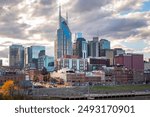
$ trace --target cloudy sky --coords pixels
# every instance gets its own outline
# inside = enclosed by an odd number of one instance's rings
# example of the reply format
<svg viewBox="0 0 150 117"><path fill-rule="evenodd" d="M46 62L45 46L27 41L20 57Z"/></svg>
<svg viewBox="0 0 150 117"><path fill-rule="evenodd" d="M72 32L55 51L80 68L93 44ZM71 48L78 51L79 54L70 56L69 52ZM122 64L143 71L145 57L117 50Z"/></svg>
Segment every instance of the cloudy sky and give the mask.
<svg viewBox="0 0 150 117"><path fill-rule="evenodd" d="M0 58L4 60L4 64L8 64L8 47L12 44L21 44L25 46L36 45L43 45L47 47L47 54L53 56L54 54L54 40L56 37L56 33L58 21L58 7L60 3L62 6L62 13L64 17L67 10L69 13L69 25L71 30L73 34L78 32L82 32L84 37L88 40L92 40L93 35L98 37L107 39L111 41L111 47L113 48L117 47L121 47L128 52L133 53L144 53L144 58L150 58L150 0L0 0Z"/></svg>

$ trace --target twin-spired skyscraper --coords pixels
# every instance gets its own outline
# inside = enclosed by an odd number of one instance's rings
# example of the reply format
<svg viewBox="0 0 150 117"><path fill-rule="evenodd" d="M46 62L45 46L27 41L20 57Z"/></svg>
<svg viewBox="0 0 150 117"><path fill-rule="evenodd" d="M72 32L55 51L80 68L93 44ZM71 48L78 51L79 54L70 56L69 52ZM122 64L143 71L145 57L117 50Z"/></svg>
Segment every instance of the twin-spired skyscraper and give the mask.
<svg viewBox="0 0 150 117"><path fill-rule="evenodd" d="M66 12L66 19L62 17L61 12L61 6L59 6L59 28L57 30L57 37L55 41L55 58L56 60L60 58L63 58L65 54L66 55L71 55L73 54L72 43L72 34L69 28L68 23L68 15Z"/></svg>

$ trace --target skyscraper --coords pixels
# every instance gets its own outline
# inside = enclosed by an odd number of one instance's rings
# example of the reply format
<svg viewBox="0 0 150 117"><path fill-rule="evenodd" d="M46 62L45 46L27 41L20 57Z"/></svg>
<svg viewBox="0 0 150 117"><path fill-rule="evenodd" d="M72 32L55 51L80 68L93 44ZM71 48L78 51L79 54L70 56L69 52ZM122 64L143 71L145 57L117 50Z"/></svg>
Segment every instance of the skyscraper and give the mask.
<svg viewBox="0 0 150 117"><path fill-rule="evenodd" d="M45 46L32 46L25 49L25 64L31 67L38 68L38 59L40 56L44 56L45 54Z"/></svg>
<svg viewBox="0 0 150 117"><path fill-rule="evenodd" d="M99 57L99 38L98 37L94 37L93 40L94 41L89 41L88 44L88 56L95 57Z"/></svg>
<svg viewBox="0 0 150 117"><path fill-rule="evenodd" d="M110 41L109 41L105 39L101 39L100 42L100 49L110 49Z"/></svg>
<svg viewBox="0 0 150 117"><path fill-rule="evenodd" d="M3 66L3 60L0 59L0 67Z"/></svg>
<svg viewBox="0 0 150 117"><path fill-rule="evenodd" d="M112 49L102 49L101 52L101 57L105 57L110 60L110 65L113 65L114 63L114 50Z"/></svg>
<svg viewBox="0 0 150 117"><path fill-rule="evenodd" d="M81 58L87 58L87 44L86 40L82 37L78 38L77 38L75 45L76 44L75 48L76 46L75 51L74 55L75 55Z"/></svg>
<svg viewBox="0 0 150 117"><path fill-rule="evenodd" d="M59 8L59 27L57 31L57 39L55 41L55 58L56 60L60 58L63 58L65 54L66 55L71 55L73 54L72 43L72 35L68 25L68 15L66 15L66 19L64 19L61 15L61 5Z"/></svg>
<svg viewBox="0 0 150 117"><path fill-rule="evenodd" d="M105 39L101 39L99 43L99 54L100 58L101 56L105 56L103 54L104 51L110 49L110 41L109 41Z"/></svg>
<svg viewBox="0 0 150 117"><path fill-rule="evenodd" d="M22 69L24 66L24 47L21 45L11 45L9 48L9 66L12 67Z"/></svg>

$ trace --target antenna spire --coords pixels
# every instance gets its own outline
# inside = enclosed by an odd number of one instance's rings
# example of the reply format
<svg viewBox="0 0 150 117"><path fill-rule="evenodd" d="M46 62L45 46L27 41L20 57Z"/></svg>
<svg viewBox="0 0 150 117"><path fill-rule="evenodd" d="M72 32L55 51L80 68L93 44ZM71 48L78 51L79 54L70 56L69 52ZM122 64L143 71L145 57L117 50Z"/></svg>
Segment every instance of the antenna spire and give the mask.
<svg viewBox="0 0 150 117"><path fill-rule="evenodd" d="M59 28L61 28L61 5L59 3Z"/></svg>
<svg viewBox="0 0 150 117"><path fill-rule="evenodd" d="M66 21L68 25L68 10L66 13Z"/></svg>

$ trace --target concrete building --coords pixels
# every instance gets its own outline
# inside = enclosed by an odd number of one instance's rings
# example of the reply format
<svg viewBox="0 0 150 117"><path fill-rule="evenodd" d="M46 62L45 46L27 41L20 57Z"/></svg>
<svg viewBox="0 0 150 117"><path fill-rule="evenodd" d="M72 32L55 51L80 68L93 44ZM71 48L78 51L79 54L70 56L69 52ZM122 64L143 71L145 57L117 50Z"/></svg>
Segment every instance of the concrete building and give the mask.
<svg viewBox="0 0 150 117"><path fill-rule="evenodd" d="M145 82L144 73L144 71L137 71L133 70L133 79L134 83L139 83L137 84L141 83L141 84Z"/></svg>
<svg viewBox="0 0 150 117"><path fill-rule="evenodd" d="M99 38L98 37L94 37L93 40L88 42L88 56L93 57L99 57Z"/></svg>
<svg viewBox="0 0 150 117"><path fill-rule="evenodd" d="M124 65L126 68L137 71L144 71L144 66L143 55L141 54L123 54L121 55L115 56L115 64L118 65Z"/></svg>
<svg viewBox="0 0 150 117"><path fill-rule="evenodd" d="M102 66L110 66L110 60L105 57L90 57L87 59L88 63L88 71L99 70L103 69L102 68Z"/></svg>
<svg viewBox="0 0 150 117"><path fill-rule="evenodd" d="M110 41L109 41L105 39L101 39L100 42L98 37L94 37L93 40L88 42L88 56L91 57L102 57L103 55L101 54L104 54L100 51L103 51L105 49L110 49Z"/></svg>
<svg viewBox="0 0 150 117"><path fill-rule="evenodd" d="M114 51L111 49L104 49L102 50L101 51L101 56L105 57L110 60L110 65L114 65Z"/></svg>
<svg viewBox="0 0 150 117"><path fill-rule="evenodd" d="M0 60L0 67L4 66L3 65L3 60Z"/></svg>
<svg viewBox="0 0 150 117"><path fill-rule="evenodd" d="M59 70L63 68L67 68L76 70L77 71L87 71L87 60L86 59L78 58L71 56L70 57L66 57L59 59L58 60L58 68Z"/></svg>
<svg viewBox="0 0 150 117"><path fill-rule="evenodd" d="M144 82L146 83L150 83L150 70L145 70L144 73Z"/></svg>
<svg viewBox="0 0 150 117"><path fill-rule="evenodd" d="M88 45L86 41L83 41L82 44L82 58L85 59L88 57Z"/></svg>
<svg viewBox="0 0 150 117"><path fill-rule="evenodd" d="M16 68L23 69L24 65L24 47L21 45L11 45L9 48L9 66L13 68Z"/></svg>
<svg viewBox="0 0 150 117"><path fill-rule="evenodd" d="M144 70L150 70L150 62L144 62Z"/></svg>
<svg viewBox="0 0 150 117"><path fill-rule="evenodd" d="M75 72L69 69L63 69L57 72L52 73L51 76L53 78L59 78L64 80L64 82L71 83L69 84L74 85L79 84L77 85L87 84L89 82L94 84L103 82L104 78L103 79L102 81L103 74L100 72L89 72L91 73L85 72Z"/></svg>
<svg viewBox="0 0 150 117"><path fill-rule="evenodd" d="M73 55L74 57L77 53L77 48L76 50L77 46L76 48L76 42L74 42L73 45Z"/></svg>

